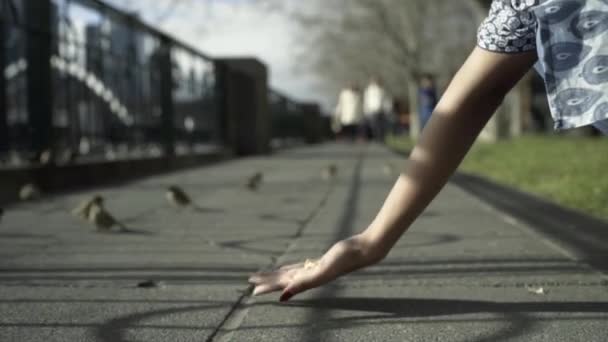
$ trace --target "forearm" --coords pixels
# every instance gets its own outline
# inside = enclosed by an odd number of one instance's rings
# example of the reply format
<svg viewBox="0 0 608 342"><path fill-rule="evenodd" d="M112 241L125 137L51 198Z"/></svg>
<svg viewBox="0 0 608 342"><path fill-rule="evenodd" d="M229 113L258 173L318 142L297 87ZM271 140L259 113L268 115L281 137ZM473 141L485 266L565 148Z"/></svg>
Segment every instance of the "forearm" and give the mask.
<svg viewBox="0 0 608 342"><path fill-rule="evenodd" d="M534 57L522 58L521 64L505 65L499 60L482 64L488 53L476 50L456 76L438 105L420 139L411 154L405 170L398 179L377 216L366 231L362 234L374 247L375 259L382 259L390 249L428 205L443 187L460 163L482 129L501 102L504 96L523 75L533 62ZM490 74L494 68L499 68L504 75L499 81L491 82L492 78L502 76ZM489 56L490 60L496 56Z"/></svg>
<svg viewBox="0 0 608 342"><path fill-rule="evenodd" d="M480 104L475 108L464 106L457 108L443 108L441 103L437 108L427 126L420 140L411 153L406 169L399 177L378 214L368 229L365 234L379 246L380 253L387 252L416 219L443 187L460 163L488 119L500 103L494 99ZM473 109L475 114L469 115Z"/></svg>

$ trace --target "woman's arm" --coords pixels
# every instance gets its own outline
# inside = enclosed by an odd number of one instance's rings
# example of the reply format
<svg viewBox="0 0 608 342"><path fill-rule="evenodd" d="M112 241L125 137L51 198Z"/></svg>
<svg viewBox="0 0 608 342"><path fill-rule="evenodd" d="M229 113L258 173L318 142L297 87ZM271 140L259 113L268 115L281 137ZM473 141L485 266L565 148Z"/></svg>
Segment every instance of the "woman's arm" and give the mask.
<svg viewBox="0 0 608 342"><path fill-rule="evenodd" d="M536 52L512 55L492 53L476 48L456 75L438 104L430 120L410 156L405 172L401 174L377 216L368 229L362 235L372 244L376 260L383 258L402 235L443 187L460 163L480 132L502 101L504 97L527 72L536 60Z"/></svg>
<svg viewBox="0 0 608 342"><path fill-rule="evenodd" d="M249 279L255 286L254 295L283 290L282 300L286 300L298 293L324 284L352 271L381 261L388 253L392 247L443 187L460 163L480 132L508 92L525 74L536 60L536 53L508 54L497 54L476 48L456 75L437 106L418 143L412 152L405 171L401 174L377 216L366 230L360 234L337 243L315 263L289 265L273 272L255 274Z"/></svg>

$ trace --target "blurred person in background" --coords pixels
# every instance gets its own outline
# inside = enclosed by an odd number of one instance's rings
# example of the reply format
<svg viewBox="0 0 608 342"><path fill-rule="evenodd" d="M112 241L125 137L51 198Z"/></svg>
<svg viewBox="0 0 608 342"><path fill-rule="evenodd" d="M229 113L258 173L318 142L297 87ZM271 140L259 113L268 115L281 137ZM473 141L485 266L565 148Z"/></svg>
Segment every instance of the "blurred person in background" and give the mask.
<svg viewBox="0 0 608 342"><path fill-rule="evenodd" d="M429 74L423 74L420 79L419 91L418 93L419 109L418 107L420 126L422 130L425 127L430 118L437 103L437 97L435 84L433 76Z"/></svg>
<svg viewBox="0 0 608 342"><path fill-rule="evenodd" d="M368 137L377 141L384 144L388 121L390 118L392 102L387 92L384 88L381 80L377 77L372 77L364 92L363 99L363 107L365 120L365 124Z"/></svg>
<svg viewBox="0 0 608 342"><path fill-rule="evenodd" d="M337 105L335 110L332 124L334 131L341 140L345 138L351 141L354 141L362 137L363 131L363 121L362 98L358 85L354 84L342 90L339 95Z"/></svg>
<svg viewBox="0 0 608 342"><path fill-rule="evenodd" d="M280 301L285 301L302 292L325 284L349 273L381 262L393 247L445 185L507 94L536 63L545 81L547 93L556 129L561 130L592 125L608 135L608 0L565 1L559 0L494 0L488 16L479 29L477 45L448 86L410 155L408 163L400 175L374 220L358 234L337 242L318 259L308 259L304 262L282 267L272 272L265 272L252 275L249 280L255 286L253 294L257 295L281 290Z"/></svg>

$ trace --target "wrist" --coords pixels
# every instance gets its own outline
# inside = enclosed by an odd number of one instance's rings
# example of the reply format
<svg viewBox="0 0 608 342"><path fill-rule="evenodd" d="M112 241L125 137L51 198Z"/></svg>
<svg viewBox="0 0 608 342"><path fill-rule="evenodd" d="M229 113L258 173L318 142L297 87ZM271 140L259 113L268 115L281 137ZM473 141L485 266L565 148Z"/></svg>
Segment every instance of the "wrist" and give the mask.
<svg viewBox="0 0 608 342"><path fill-rule="evenodd" d="M360 234L353 237L353 239L357 239L362 259L366 265L370 265L375 264L381 262L385 258L388 253L390 249L385 246L379 239L375 239L373 235L365 232Z"/></svg>
<svg viewBox="0 0 608 342"><path fill-rule="evenodd" d="M382 261L389 253L399 236L396 235L396 230L389 227L374 220L364 231L360 234L365 241L368 250L373 259L374 259L378 262Z"/></svg>

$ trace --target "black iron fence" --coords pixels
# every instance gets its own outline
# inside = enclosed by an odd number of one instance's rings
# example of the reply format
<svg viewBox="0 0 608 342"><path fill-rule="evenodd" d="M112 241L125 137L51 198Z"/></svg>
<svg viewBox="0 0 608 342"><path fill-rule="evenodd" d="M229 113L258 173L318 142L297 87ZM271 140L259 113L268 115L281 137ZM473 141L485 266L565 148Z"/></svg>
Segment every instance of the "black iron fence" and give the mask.
<svg viewBox="0 0 608 342"><path fill-rule="evenodd" d="M77 156L79 160L155 157L202 152L225 144L222 105L223 90L217 83L216 63L213 59L143 23L135 15L122 12L98 0L1 0L0 67L4 71L0 81L0 160L15 164L39 161L52 155L52 160L70 162ZM298 104L275 92L270 92L268 110L270 110L272 138L294 139L303 137L303 112Z"/></svg>
<svg viewBox="0 0 608 342"><path fill-rule="evenodd" d="M272 90L268 92L268 101L271 120L271 125L272 129L271 134L272 139L276 142L286 142L302 139L302 129L304 126L304 112L302 107L297 103L291 100L277 91Z"/></svg>

